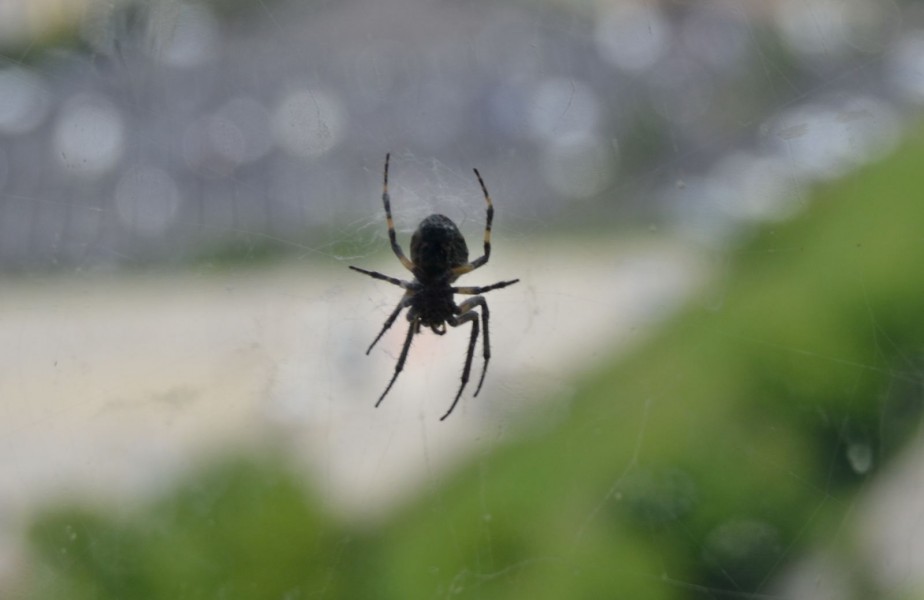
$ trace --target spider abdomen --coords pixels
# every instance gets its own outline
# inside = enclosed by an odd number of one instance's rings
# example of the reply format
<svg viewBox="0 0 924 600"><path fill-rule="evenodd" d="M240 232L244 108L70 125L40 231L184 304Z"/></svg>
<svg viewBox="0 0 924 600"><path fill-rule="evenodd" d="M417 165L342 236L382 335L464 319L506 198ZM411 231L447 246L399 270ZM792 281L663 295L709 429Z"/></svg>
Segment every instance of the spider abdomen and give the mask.
<svg viewBox="0 0 924 600"><path fill-rule="evenodd" d="M450 269L466 264L468 260L468 250L465 240L458 228L450 218L440 214L433 214L424 219L412 236L410 248L412 261L415 266L415 276L423 283L431 282L445 276Z"/></svg>

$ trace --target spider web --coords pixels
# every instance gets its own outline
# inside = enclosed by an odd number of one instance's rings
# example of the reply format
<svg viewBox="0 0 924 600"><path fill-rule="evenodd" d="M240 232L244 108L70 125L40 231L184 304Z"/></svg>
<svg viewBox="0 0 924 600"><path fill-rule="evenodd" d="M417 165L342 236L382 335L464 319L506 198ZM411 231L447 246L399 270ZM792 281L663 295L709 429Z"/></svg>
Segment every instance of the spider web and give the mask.
<svg viewBox="0 0 924 600"><path fill-rule="evenodd" d="M729 252L759 224L784 220L804 209L806 185L833 179L889 153L920 94L921 35L898 25L922 18L911 5L854 1L777 2L768 10L741 3L499 4L467 3L439 6L404 0L345 4L260 2L242 11L168 1L128 8L100 4L79 15L81 48L61 50L32 47L4 55L0 160L0 256L8 270L0 327L5 355L2 508L17 524L34 503L73 497L141 504L193 464L234 447L282 446L320 487L331 511L347 521L377 521L429 491L435 512L449 505L439 485L450 473L473 461L483 473L483 514L493 515L488 492L494 449L561 428L575 409L576 381L620 354L629 354L692 298L718 314L725 308L721 278ZM406 368L379 410L371 408L390 378L406 331L402 317L367 358L364 351L400 298L397 288L349 273L349 264L407 277L389 250L380 198L382 161L391 150L390 192L398 237L405 249L419 220L438 211L460 225L473 256L479 255L485 208L472 166L483 174L496 209L491 262L459 281L470 286L519 277L517 286L489 294L493 356L482 393L473 399L471 384L450 420L438 422L457 389L468 337L464 331L416 337ZM643 574L655 596L763 598L849 597L849 578L827 548L801 561L800 531L756 592L728 579L710 586L670 573ZM617 399L635 410L634 440L597 503L577 516L563 543L563 553L584 543L625 489L648 478L651 418L669 399L652 395ZM901 464L854 509L847 506L842 531L856 527L886 556L908 538L891 515L914 513L901 499L917 480L911 466ZM491 573L463 569L451 579L446 595L539 568L556 557L534 556ZM799 481L818 501L800 530L808 532L830 502L840 444L831 442L829 481ZM881 561L884 589L910 575L924 552L912 549ZM874 469L880 452L847 425L851 466L860 474ZM741 518L712 538L718 547L738 536L774 536L762 523ZM21 562L18 525L7 524L3 568L12 577ZM883 357L896 347L870 310L871 343ZM777 349L803 360L840 360L795 346ZM670 481L673 507L688 500L682 478ZM905 380L919 380L917 360L907 356ZM717 125L716 103L732 114ZM851 362L856 373L883 366ZM447 521L447 544L461 543ZM485 553L502 552L488 536ZM773 245L767 255L795 251ZM787 469L766 455L768 468ZM483 367L476 353L473 381Z"/></svg>

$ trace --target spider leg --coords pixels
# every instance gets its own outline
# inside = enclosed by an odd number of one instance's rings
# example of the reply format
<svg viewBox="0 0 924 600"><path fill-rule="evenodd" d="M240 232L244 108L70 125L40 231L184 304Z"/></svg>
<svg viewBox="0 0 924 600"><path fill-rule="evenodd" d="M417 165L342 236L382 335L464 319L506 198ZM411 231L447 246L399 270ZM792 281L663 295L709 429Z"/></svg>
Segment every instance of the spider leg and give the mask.
<svg viewBox="0 0 924 600"><path fill-rule="evenodd" d="M411 322L409 326L407 335L392 378L376 403L375 407L379 406L395 382L398 376L403 369L413 337L417 328L417 322Z"/></svg>
<svg viewBox="0 0 924 600"><path fill-rule="evenodd" d="M486 222L484 234L484 254L473 261L452 269L453 274L457 276L470 272L482 266L488 262L491 252L491 234L494 211L493 203L483 180L477 169L473 169L481 187L485 199L487 204L486 213Z"/></svg>
<svg viewBox="0 0 924 600"><path fill-rule="evenodd" d="M389 239L393 251L404 267L410 271L414 271L414 265L412 261L407 258L397 241L393 218L391 213L390 198L388 191L388 178L390 153L388 153L385 160L383 190L382 199L386 215Z"/></svg>
<svg viewBox="0 0 924 600"><path fill-rule="evenodd" d="M457 327L467 322L472 322L471 336L461 379L461 385L451 405L448 410L439 420L443 422L453 411L458 402L469 379L474 352L479 332L479 318L478 313L470 310L470 308L463 308L468 301L459 306L463 313L458 317L454 316L447 320L452 327Z"/></svg>
<svg viewBox="0 0 924 600"><path fill-rule="evenodd" d="M514 280L500 282L486 286L476 287L452 287L451 289L453 294L475 295L498 289L500 289L519 282L519 278Z"/></svg>
<svg viewBox="0 0 924 600"><path fill-rule="evenodd" d="M370 353L372 349L388 329L391 327L403 308L409 305L411 296L410 294L406 294L398 304L394 310L386 320L382 328L368 348L366 352L366 356Z"/></svg>
<svg viewBox="0 0 924 600"><path fill-rule="evenodd" d="M416 289L412 283L395 278L387 276L378 272L370 271L350 265L349 268L353 270L370 276L376 279L382 280L392 284L403 288L407 290Z"/></svg>
<svg viewBox="0 0 924 600"><path fill-rule="evenodd" d="M462 302L459 307L462 312L466 314L475 314L473 309L477 306L481 307L481 319L483 327L483 337L482 342L484 363L481 376L473 397L477 397L484 381L489 361L491 356L489 328L489 310L486 300L481 296L475 296ZM474 350L473 346L470 351Z"/></svg>

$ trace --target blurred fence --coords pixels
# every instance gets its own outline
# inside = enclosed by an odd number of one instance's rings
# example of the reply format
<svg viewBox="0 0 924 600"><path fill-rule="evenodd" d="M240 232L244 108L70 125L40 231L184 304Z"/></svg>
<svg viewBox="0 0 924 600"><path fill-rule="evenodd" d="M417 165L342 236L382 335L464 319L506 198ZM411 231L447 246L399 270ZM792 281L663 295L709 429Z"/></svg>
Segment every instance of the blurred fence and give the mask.
<svg viewBox="0 0 924 600"><path fill-rule="evenodd" d="M895 142L903 107L924 100L924 34L909 29L922 15L897 3L808 1L763 3L710 2L685 5L632 2L600 3L593 11L567 4L391 3L185 3L168 1L91 5L74 25L76 35L66 45L35 39L0 58L0 265L10 269L109 265L188 258L191 249L231 241L313 241L320 231L349 222L376 207L382 155L394 150L404 201L395 209L420 217L436 203L476 192L467 169L480 165L512 221L527 225L551 219L610 224L637 217L677 221L701 237L722 238L740 222L788 215L803 181L837 175L888 150Z"/></svg>

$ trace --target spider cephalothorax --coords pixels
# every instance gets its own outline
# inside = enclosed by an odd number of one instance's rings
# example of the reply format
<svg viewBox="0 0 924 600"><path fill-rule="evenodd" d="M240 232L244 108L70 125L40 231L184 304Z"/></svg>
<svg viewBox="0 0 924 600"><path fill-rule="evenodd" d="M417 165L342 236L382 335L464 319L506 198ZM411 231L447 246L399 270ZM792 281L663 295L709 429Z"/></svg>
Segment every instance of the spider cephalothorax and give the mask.
<svg viewBox="0 0 924 600"><path fill-rule="evenodd" d="M487 263L491 249L491 229L493 218L493 204L480 174L474 169L487 204L484 240L484 255L469 263L467 245L459 229L448 217L438 214L430 215L421 222L411 239L411 259L407 258L397 241L391 210L388 189L388 171L390 155L386 155L382 201L384 205L389 238L393 252L415 278L409 282L353 266L351 269L404 288L405 294L365 353L368 354L382 336L392 325L402 310L407 307L408 331L392 378L376 404L380 404L396 380L404 366L414 334L420 333L421 327L427 327L440 336L446 333L446 325L454 327L471 322L471 335L459 389L450 407L440 420L444 420L454 409L469 379L474 352L479 333L479 322L484 325L483 350L484 365L475 396L480 392L490 357L489 312L486 301L480 294L514 284L518 279L500 282L483 287L456 287L452 285L459 277ZM455 293L472 296L458 305L453 301ZM481 307L481 316L475 309Z"/></svg>

